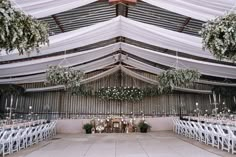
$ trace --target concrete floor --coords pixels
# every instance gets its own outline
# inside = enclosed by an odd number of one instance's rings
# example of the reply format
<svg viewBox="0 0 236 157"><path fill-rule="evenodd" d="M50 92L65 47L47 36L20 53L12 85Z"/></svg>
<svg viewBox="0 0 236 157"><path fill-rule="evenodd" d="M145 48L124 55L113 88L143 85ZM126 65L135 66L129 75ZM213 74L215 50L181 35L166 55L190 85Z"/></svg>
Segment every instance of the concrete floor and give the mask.
<svg viewBox="0 0 236 157"><path fill-rule="evenodd" d="M57 135L53 140L41 142L40 144L34 146L13 154L8 157L221 157L232 157L233 155L211 147L183 137L176 135L171 132L153 132L145 134L140 133L120 134L111 133L113 134L99 134L89 135L83 134Z"/></svg>

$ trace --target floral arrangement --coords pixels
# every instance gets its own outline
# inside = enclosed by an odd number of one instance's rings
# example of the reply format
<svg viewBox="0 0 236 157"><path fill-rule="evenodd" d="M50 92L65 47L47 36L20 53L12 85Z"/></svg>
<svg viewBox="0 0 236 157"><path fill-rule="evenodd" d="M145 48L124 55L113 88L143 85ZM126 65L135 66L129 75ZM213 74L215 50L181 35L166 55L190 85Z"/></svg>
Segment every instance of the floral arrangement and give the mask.
<svg viewBox="0 0 236 157"><path fill-rule="evenodd" d="M104 129L105 128L101 125L98 125L96 128L97 132L98 130L100 134Z"/></svg>
<svg viewBox="0 0 236 157"><path fill-rule="evenodd" d="M146 122L148 121L145 120L140 120L139 124L138 125L138 126L140 130L140 132L144 133L148 132L146 131L152 127Z"/></svg>
<svg viewBox="0 0 236 157"><path fill-rule="evenodd" d="M187 87L192 83L198 80L200 80L199 79L201 75L197 70L184 69L180 69L178 70L169 70L162 72L159 76L159 90L161 93L165 92L169 92L173 90L175 86L176 87Z"/></svg>
<svg viewBox="0 0 236 157"><path fill-rule="evenodd" d="M234 61L236 58L236 21L236 14L226 14L228 15L218 17L215 19L211 20L204 24L203 25L201 30L199 33L203 39L202 41L204 50L206 47L216 58L220 59L225 58L230 59Z"/></svg>
<svg viewBox="0 0 236 157"><path fill-rule="evenodd" d="M1 0L0 5L0 24L1 22L0 29L0 50L4 49L8 53L14 49L18 49L19 53L19 54L23 54L26 52L29 54L32 50L36 49L37 51L41 44L49 43L49 31L48 24L45 23L35 19L30 16L26 15L23 13L12 8L9 0Z"/></svg>
<svg viewBox="0 0 236 157"><path fill-rule="evenodd" d="M144 94L142 90L138 88L132 87L108 87L106 88L102 88L98 90L97 95L98 97L102 99L115 100L120 100L135 101L139 101L143 99Z"/></svg>
<svg viewBox="0 0 236 157"><path fill-rule="evenodd" d="M81 79L82 81L83 74L82 72L77 70L73 70L72 68L68 67L54 66L50 66L46 73L46 78L49 83L53 85L64 85L66 89L79 87L80 85Z"/></svg>

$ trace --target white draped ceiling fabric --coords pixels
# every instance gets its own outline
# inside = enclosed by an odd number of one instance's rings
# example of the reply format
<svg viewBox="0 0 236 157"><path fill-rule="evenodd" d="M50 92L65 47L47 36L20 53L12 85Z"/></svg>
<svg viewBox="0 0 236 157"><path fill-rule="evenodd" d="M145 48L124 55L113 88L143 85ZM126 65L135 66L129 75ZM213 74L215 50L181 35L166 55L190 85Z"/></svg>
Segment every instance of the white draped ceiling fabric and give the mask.
<svg viewBox="0 0 236 157"><path fill-rule="evenodd" d="M69 10L86 5L93 2L98 1L96 0L11 0L12 6L18 9L23 11L27 14L31 15L37 18L40 18L48 16L62 12Z"/></svg>
<svg viewBox="0 0 236 157"><path fill-rule="evenodd" d="M106 46L81 52L33 60L12 63L0 65L0 83L24 83L41 82L46 80L46 71L49 65L58 65L69 66L86 73L105 68L118 62L126 64L147 72L155 74L159 74L163 70L130 57L119 54L114 55L118 50L122 50L132 55L151 62L160 64L168 67L179 68L197 69L203 74L211 76L226 78L236 79L236 66L191 59L188 58L175 56L143 48L125 43L117 43ZM119 16L108 21L102 22L86 27L52 36L50 38L50 46L44 46L40 49L40 53L32 52L31 56L23 55L19 56L16 50L8 55L2 52L0 57L0 61L9 61L47 55L69 50L122 36L134 40L151 45L183 53L184 54L205 59L216 60L210 52L202 50L202 38L182 33L169 30L156 26L132 20L121 16ZM204 21L211 19L217 16L222 15L227 11L231 11L236 4L236 0L216 0L212 1L206 0L143 0L143 1L162 8L190 17ZM13 6L37 18L45 17L89 4L97 0L72 0L68 1L64 0L11 0ZM95 80L120 70L134 77L156 85L156 81L144 77L123 67L118 66L99 75L83 81L85 83ZM204 84L223 85L231 85L226 83L219 83L200 80L199 82ZM56 87L52 87L48 89L59 89ZM176 65L177 58L179 64ZM64 86L58 86L60 89ZM177 89L181 91L186 89Z"/></svg>
<svg viewBox="0 0 236 157"><path fill-rule="evenodd" d="M235 0L143 0L143 1L170 11L196 19L203 21L205 21L216 18L217 16L221 16L228 12L236 10L232 10L235 5Z"/></svg>
<svg viewBox="0 0 236 157"><path fill-rule="evenodd" d="M132 71L128 69L121 65L117 65L111 69L96 75L91 77L87 79L82 80L81 83L82 84L84 84L95 81L102 78L110 75L120 70L126 74L132 77L148 83L154 85L158 85L158 81L148 78ZM57 86L50 87L38 88L34 88L26 89L25 93L26 92L27 92L52 91L57 90L64 89L64 87L63 85L59 85ZM174 90L181 91L197 93L205 94L209 94L212 92L209 90L202 90L192 89L176 87L175 88Z"/></svg>
<svg viewBox="0 0 236 157"><path fill-rule="evenodd" d="M27 75L34 74L42 72L45 72L49 65L58 65L66 56L66 59L70 64L66 66L73 66L95 60L111 54L119 50L122 50L130 54L137 56L141 58L152 62L161 64L166 66L175 68L176 67L186 69L196 69L203 74L213 76L219 77L236 79L236 66L225 65L216 63L212 63L204 61L197 60L180 57L167 54L142 48L128 44L124 43L117 43L103 47L82 52L75 53L62 56L58 56L34 60L16 63L1 65L0 68L1 77L10 77ZM175 65L177 58L179 63L178 65Z"/></svg>
<svg viewBox="0 0 236 157"><path fill-rule="evenodd" d="M210 52L202 50L202 38L174 31L169 30L156 26L139 22L120 16L116 17L116 18L90 26L64 33L63 33L50 37L50 46L45 46L40 49L40 53L32 52L31 57L44 55L75 48L84 46L106 40L121 36L152 45L158 46L164 48L185 53L189 55L205 58L211 59L215 59ZM30 56L24 55L19 56L17 52L7 55L2 55L1 60L3 61L19 59L27 58Z"/></svg>
<svg viewBox="0 0 236 157"><path fill-rule="evenodd" d="M231 10L235 4L235 0L143 0L143 1L170 11L190 17L204 21L215 18L216 16L220 16ZM42 0L11 0L13 6L22 10L26 13L38 18L49 16L55 14L69 10L86 5L93 2L98 1L96 0Z"/></svg>

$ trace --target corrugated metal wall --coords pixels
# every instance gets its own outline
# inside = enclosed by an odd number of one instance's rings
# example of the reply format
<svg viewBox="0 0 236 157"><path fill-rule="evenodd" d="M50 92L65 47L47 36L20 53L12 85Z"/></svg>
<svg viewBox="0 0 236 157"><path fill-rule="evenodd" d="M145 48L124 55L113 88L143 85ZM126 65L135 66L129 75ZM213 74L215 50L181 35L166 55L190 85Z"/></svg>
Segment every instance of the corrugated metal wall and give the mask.
<svg viewBox="0 0 236 157"><path fill-rule="evenodd" d="M96 97L71 95L71 93L63 91L56 91L54 92L45 92L27 93L23 96L19 96L18 106L16 112L21 114L24 113L26 114L30 112L29 110L29 106L32 106L32 112L39 115L53 112L56 116L66 117L80 115L86 115L109 114L129 114L132 112L136 114L140 114L142 110L142 112L147 115L158 114L168 114L166 115L179 113L180 106L182 106L182 113L184 114L193 113L193 111L196 107L195 105L197 101L199 104L199 108L203 111L207 110L210 111L213 107L209 101L209 95L199 94L191 94L179 93L149 97L145 97L142 101L138 102L115 101L111 100L101 100ZM109 87L118 86L127 86L144 87L149 85L136 79L130 77L122 73L119 72L115 74L85 85L89 88L96 89L103 87L111 86ZM4 110L5 103L5 99L4 95L1 100L1 109ZM10 102L8 100L8 107Z"/></svg>

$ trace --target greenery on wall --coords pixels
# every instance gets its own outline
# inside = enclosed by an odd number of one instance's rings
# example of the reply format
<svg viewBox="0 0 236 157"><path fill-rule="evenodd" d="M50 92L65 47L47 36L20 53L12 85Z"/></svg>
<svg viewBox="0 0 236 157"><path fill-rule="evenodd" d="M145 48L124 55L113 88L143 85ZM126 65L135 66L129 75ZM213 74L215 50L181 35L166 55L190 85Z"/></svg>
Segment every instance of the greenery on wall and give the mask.
<svg viewBox="0 0 236 157"><path fill-rule="evenodd" d="M13 8L12 8L9 0L1 0L0 3L0 50L4 49L8 53L16 48L19 52L19 54L24 54L26 51L28 54L34 49L38 50L39 46L44 44L49 43L49 31L48 24L45 23L35 19L33 17L26 15L20 11L17 11Z"/></svg>
<svg viewBox="0 0 236 157"><path fill-rule="evenodd" d="M201 76L199 72L197 70L183 69L175 70L176 69L172 70L168 70L163 72L159 75L159 92L162 93L166 93L170 92L174 90L174 87L187 87L192 83L198 80L199 80L200 76Z"/></svg>
<svg viewBox="0 0 236 157"><path fill-rule="evenodd" d="M143 90L140 89L135 87L105 87L107 88L102 88L97 91L96 94L99 98L107 100L118 100L125 101L123 100L132 101L138 101L142 100L144 95Z"/></svg>
<svg viewBox="0 0 236 157"><path fill-rule="evenodd" d="M233 14L228 14L224 16L221 16L207 22L208 23L203 24L202 30L200 32L201 37L203 38L202 42L203 44L203 48L207 48L215 57L219 59L226 58L230 59L234 61L236 58L236 14L231 13Z"/></svg>
<svg viewBox="0 0 236 157"><path fill-rule="evenodd" d="M73 89L80 86L80 83L83 77L83 73L81 71L72 69L73 68L68 67L54 66L50 66L46 73L46 76L47 82L53 85L64 85L66 90L71 89Z"/></svg>
<svg viewBox="0 0 236 157"><path fill-rule="evenodd" d="M93 90L93 89L85 85L81 85L81 86L74 88L71 89L73 95L92 96L97 96L102 99L105 100L119 100L124 101L122 100L133 101L139 101L143 99L145 97L155 96L160 95L159 89L154 86L152 87L141 88L133 87L104 87L97 90Z"/></svg>

